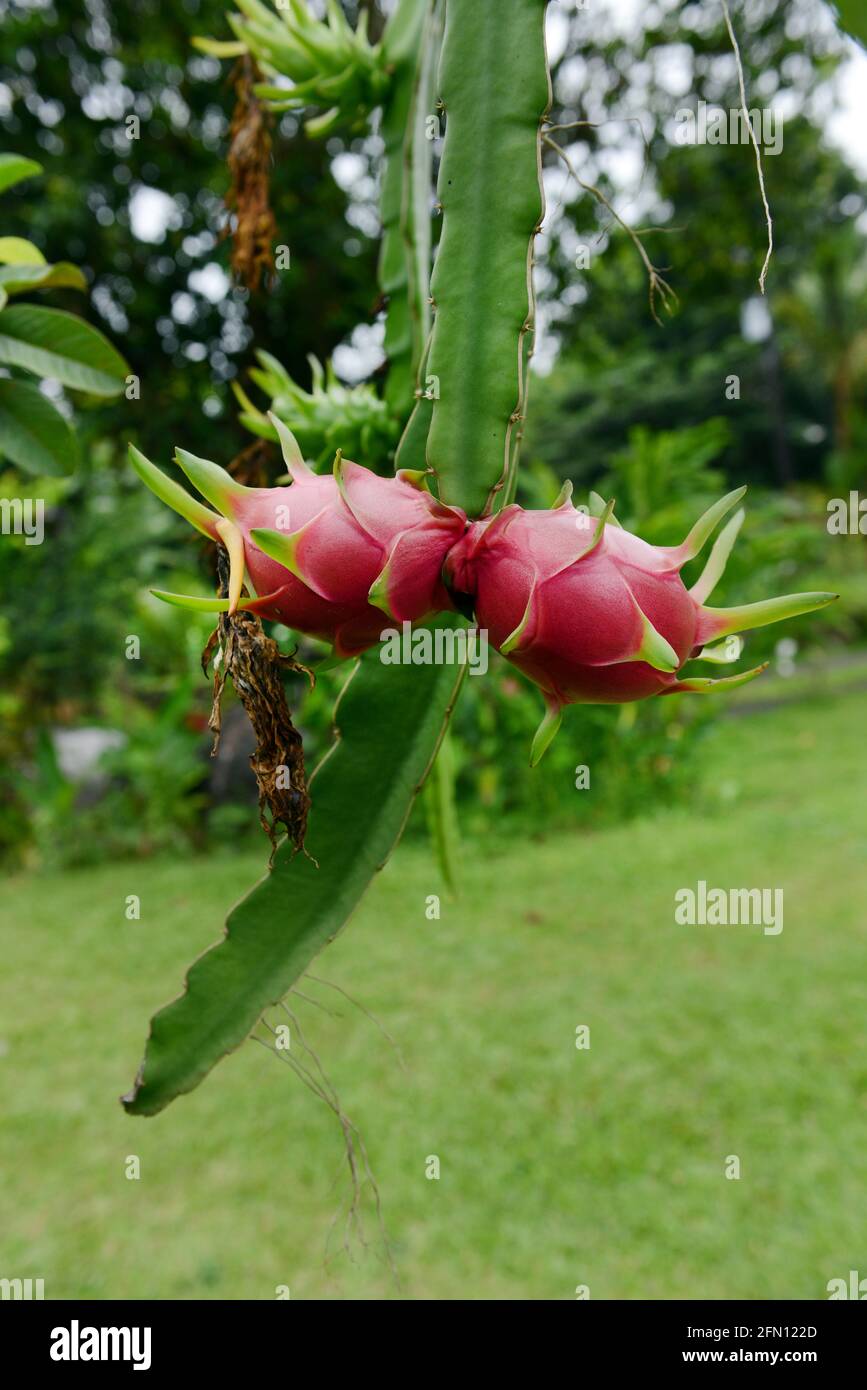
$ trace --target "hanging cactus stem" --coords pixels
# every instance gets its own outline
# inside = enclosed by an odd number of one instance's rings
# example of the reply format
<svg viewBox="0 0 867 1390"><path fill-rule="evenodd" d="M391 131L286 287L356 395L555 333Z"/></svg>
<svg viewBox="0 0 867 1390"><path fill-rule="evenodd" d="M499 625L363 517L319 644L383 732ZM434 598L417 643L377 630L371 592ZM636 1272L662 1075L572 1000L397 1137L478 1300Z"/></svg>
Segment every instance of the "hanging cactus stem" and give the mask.
<svg viewBox="0 0 867 1390"><path fill-rule="evenodd" d="M439 77L439 95L447 121L437 191L443 215L440 245L431 282L435 316L425 374L437 383L427 443L427 461L437 474L440 496L477 516L493 504L495 495L506 501L514 483L515 437L526 409L527 359L533 331L532 261L534 240L543 216L539 136L551 99L544 41L545 4L538 0L510 0L506 4L464 0L448 0Z"/></svg>

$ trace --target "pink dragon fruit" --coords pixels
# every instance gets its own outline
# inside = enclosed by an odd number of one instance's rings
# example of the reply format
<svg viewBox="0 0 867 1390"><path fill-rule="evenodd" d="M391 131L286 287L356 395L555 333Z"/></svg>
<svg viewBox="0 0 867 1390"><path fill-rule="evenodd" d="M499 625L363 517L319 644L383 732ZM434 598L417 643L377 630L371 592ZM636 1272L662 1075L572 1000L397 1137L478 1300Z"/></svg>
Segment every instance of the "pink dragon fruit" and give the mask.
<svg viewBox="0 0 867 1390"><path fill-rule="evenodd" d="M534 741L531 762L538 762L560 725L562 706L573 703L619 703L679 691L701 693L742 685L761 673L765 666L719 680L679 675L685 662L696 657L724 662L740 656L740 642L706 646L730 635L822 607L837 596L829 593L804 593L728 609L707 608L704 604L721 575L744 516L740 510L720 534L701 577L688 591L679 574L681 567L697 555L718 522L743 497L745 487L730 493L706 512L679 547L654 547L619 526L612 507L593 494L592 516L573 508L568 484L552 511L528 511L514 504L492 517L473 522L447 555L446 578L454 592L471 596L478 625L487 631L494 646L541 688L548 709Z"/></svg>
<svg viewBox="0 0 867 1390"><path fill-rule="evenodd" d="M132 448L130 459L144 482L202 532L225 545L231 563L228 599L200 599L154 591L160 598L180 606L231 612L244 607L303 633L332 641L336 658L354 655L379 641L386 619L414 622L452 606L441 577L445 555L467 526L464 511L439 503L424 487L424 474L403 470L392 478L381 477L337 455L332 475L317 475L305 464L294 435L273 415L292 483L289 488L246 488L215 464L178 449L177 462L200 492L222 515L211 512ZM241 598L245 581L259 596Z"/></svg>

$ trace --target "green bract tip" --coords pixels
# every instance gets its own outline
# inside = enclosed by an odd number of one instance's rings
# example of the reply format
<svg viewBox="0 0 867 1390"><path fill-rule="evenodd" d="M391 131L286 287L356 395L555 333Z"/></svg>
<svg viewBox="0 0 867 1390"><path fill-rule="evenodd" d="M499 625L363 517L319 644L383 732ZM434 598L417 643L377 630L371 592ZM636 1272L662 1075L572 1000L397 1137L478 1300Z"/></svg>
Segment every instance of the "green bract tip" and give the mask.
<svg viewBox="0 0 867 1390"><path fill-rule="evenodd" d="M200 458L181 448L177 448L175 452L176 461L196 488L224 515L229 515L233 509L233 504L236 499L246 494L249 490L232 478L226 470L209 460Z"/></svg>
<svg viewBox="0 0 867 1390"><path fill-rule="evenodd" d="M216 525L219 519L217 515L204 506L175 481L167 476L144 456L134 445L130 444L128 450L130 460L139 477L158 498L182 516L199 531L213 540L217 539Z"/></svg>

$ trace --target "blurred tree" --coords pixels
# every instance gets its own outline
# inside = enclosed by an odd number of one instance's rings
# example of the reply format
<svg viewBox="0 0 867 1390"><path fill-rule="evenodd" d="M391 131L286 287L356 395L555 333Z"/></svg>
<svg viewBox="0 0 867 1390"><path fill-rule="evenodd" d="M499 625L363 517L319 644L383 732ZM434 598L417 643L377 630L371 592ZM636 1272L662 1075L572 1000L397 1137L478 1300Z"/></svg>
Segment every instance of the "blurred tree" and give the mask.
<svg viewBox="0 0 867 1390"><path fill-rule="evenodd" d="M679 296L661 327L647 310L647 277L633 245L608 212L572 182L546 149L551 204L566 203L541 280L552 334L561 348L553 373L535 385L530 445L562 476L594 480L638 424L661 431L723 415L731 426L726 466L740 480L779 484L820 475L832 438L844 447L856 401L850 392L840 407L865 331L864 300L847 289L867 264L863 219L867 186L825 141L819 117L829 106L819 91L832 76L843 47L828 11L800 0L731 5L752 110L778 103L780 152L763 156L776 244L763 300L756 286L767 240L753 151L748 145L677 144L677 112L705 102L728 111L739 107L736 66L718 7L664 3L649 10L646 26L624 37L579 14L571 18L566 53L581 41L580 57L568 56L559 64L554 122L581 179L596 186L640 228L648 252ZM617 190L626 170L637 191L630 200ZM647 145L624 118L640 116ZM815 316L819 303L826 328L819 334ZM613 120L594 129L572 123Z"/></svg>
<svg viewBox="0 0 867 1390"><path fill-rule="evenodd" d="M146 452L162 459L175 441L224 460L250 443L222 384L240 371L253 342L280 357L296 380L309 382L308 351L324 359L351 330L375 315L376 218L365 204L363 183L353 206L331 173L336 156L353 152L352 171L364 177L370 152L359 141L295 139L298 119L285 115L275 130L271 196L279 242L289 250L289 266L274 274L270 291L256 295L228 285L229 245L220 238L228 220L223 201L231 183L225 161L235 94L228 67L191 49L193 34L225 31L225 6L218 0L187 0L169 7L157 0L132 0L112 5L76 0L39 5L0 0L0 142L5 150L35 155L47 169L43 188L9 195L9 217L18 212L30 238L53 259L68 258L83 266L93 283L93 311L126 354L141 382L141 398L102 412L95 427L123 439L133 436Z"/></svg>

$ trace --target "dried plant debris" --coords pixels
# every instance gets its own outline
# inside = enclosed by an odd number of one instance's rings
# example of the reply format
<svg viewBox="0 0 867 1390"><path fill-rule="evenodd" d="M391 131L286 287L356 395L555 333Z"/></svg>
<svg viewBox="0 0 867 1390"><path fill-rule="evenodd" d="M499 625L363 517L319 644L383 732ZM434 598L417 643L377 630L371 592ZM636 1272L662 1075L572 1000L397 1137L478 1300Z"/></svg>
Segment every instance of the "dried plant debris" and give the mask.
<svg viewBox="0 0 867 1390"><path fill-rule="evenodd" d="M214 693L209 725L214 734L212 756L218 752L221 729L221 703L226 680L230 679L249 719L256 738L256 749L249 762L258 783L260 822L272 843L272 855L277 846L277 826L282 825L295 850L303 850L310 806L301 735L294 726L284 690L283 673L288 670L305 674L312 683L313 673L290 655L282 654L276 642L264 632L261 620L251 611L241 610L232 615L222 612L201 656L204 671L214 659ZM219 548L218 569L221 596L228 592L229 567L226 552Z"/></svg>
<svg viewBox="0 0 867 1390"><path fill-rule="evenodd" d="M232 74L236 98L231 125L227 160L232 182L226 197L226 206L233 215L230 228L233 244L231 259L232 270L239 282L250 291L259 290L264 275L268 280L273 273L273 249L277 236L277 225L270 203L270 172L272 149L270 127L273 119L260 103L254 91L254 84L261 79L261 72L248 54L237 62Z"/></svg>

